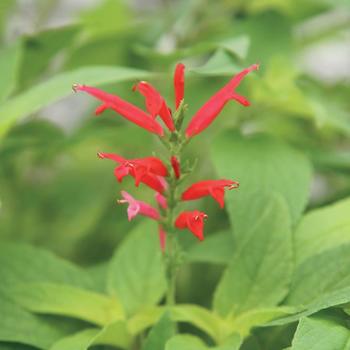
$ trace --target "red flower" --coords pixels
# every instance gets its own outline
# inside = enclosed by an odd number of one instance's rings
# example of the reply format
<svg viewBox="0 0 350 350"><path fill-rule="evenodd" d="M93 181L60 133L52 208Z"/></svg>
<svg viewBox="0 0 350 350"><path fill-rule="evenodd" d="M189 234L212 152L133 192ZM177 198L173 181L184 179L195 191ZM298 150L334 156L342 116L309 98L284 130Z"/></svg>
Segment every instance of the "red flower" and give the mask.
<svg viewBox="0 0 350 350"><path fill-rule="evenodd" d="M181 174L180 168L180 164L178 160L175 156L172 156L171 159L171 164L174 171L175 176L177 179L180 178Z"/></svg>
<svg viewBox="0 0 350 350"><path fill-rule="evenodd" d="M175 130L174 124L170 110L161 94L150 84L144 81L142 81L133 86L133 91L138 90L145 98L146 109L151 115L154 119L158 114L171 132Z"/></svg>
<svg viewBox="0 0 350 350"><path fill-rule="evenodd" d="M203 232L204 225L204 221L207 217L208 216L204 213L197 210L193 210L195 211L184 211L180 213L175 222L175 226L180 229L187 229L191 231L199 240L203 240L204 239Z"/></svg>
<svg viewBox="0 0 350 350"><path fill-rule="evenodd" d="M134 105L124 100L119 97L105 92L96 88L78 84L73 84L73 91L84 91L100 100L104 103L95 110L96 115L101 113L108 108L112 109L125 118L143 128L153 133L163 136L163 131L162 126L155 121L151 116Z"/></svg>
<svg viewBox="0 0 350 350"><path fill-rule="evenodd" d="M241 80L250 72L259 68L258 64L255 64L245 69L232 78L230 82L227 84L209 99L196 113L193 117L188 126L186 130L186 137L192 137L201 132L209 126L214 120L218 115L229 100L233 99L245 106L249 106L251 104L244 97L238 94L234 91L236 87L240 84Z"/></svg>
<svg viewBox="0 0 350 350"><path fill-rule="evenodd" d="M184 97L184 74L185 66L181 63L180 63L176 65L176 67L174 75L174 82L175 100L175 104L177 110L179 106Z"/></svg>
<svg viewBox="0 0 350 350"><path fill-rule="evenodd" d="M152 219L158 221L160 217L159 212L154 208L147 203L134 199L129 193L125 191L121 191L121 192L123 199L119 200L118 201L119 204L124 204L124 203L128 204L127 214L128 216L128 220L131 221L135 216L140 215L151 218Z"/></svg>
<svg viewBox="0 0 350 350"><path fill-rule="evenodd" d="M162 178L168 174L167 169L161 160L155 157L149 157L134 159L126 159L116 154L106 153L99 152L98 156L103 159L105 158L113 160L121 165L116 167L114 173L119 183L125 176L130 175L135 178L135 185L138 186L140 182L145 184L156 191L162 193L165 189L165 183Z"/></svg>
<svg viewBox="0 0 350 350"><path fill-rule="evenodd" d="M192 184L182 195L182 200L193 200L198 199L202 197L210 195L218 202L221 208L225 207L224 206L224 193L226 189L230 190L239 187L239 183L231 180L206 180L202 181Z"/></svg>

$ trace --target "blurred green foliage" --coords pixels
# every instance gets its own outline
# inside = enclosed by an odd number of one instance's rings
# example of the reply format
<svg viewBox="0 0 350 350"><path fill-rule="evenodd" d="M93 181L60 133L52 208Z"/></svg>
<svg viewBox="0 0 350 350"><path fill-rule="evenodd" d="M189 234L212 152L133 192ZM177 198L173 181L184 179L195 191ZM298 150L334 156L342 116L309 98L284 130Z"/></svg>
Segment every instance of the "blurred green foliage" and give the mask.
<svg viewBox="0 0 350 350"><path fill-rule="evenodd" d="M16 2L1 0L0 8L0 349L32 349L77 350L99 345L138 349L146 329L155 324L145 343L145 350L190 350L205 349L216 344L216 350L245 350L312 349L313 340L328 334L319 349L340 349L349 336L348 323L350 276L349 244L350 230L349 211L350 180L350 78L330 82L312 74L301 61L302 56L317 45L344 38L350 29L350 4L348 0L193 0L163 1L155 8L143 10L121 0L104 0L76 15L66 26L51 29L42 25L56 5L53 1L37 3L37 30L12 39L7 32L12 16L18 10ZM181 243L188 254L188 262L181 270L178 282L177 301L200 306L181 306L160 318L162 311L154 305L163 297L164 283L155 236L157 226L126 222L125 207L115 205L121 189L113 175L113 164L96 158L97 151L114 152L133 158L156 154L163 157L162 145L149 134L110 112L98 118L91 117L95 102L80 95L70 96L72 83L85 83L100 86L142 107L142 99L131 92L131 85L141 79L151 80L169 102L173 98L171 73L178 60L186 64L186 86L187 120L230 77L248 65L259 61L261 69L247 78L239 89L253 103L248 109L231 102L211 127L192 141L186 152L191 162L200 159L193 179L226 177L241 181L239 192L227 194L227 211L221 211L208 198L196 203L196 207L204 208L209 217L205 234L207 239L200 247L191 235L179 232ZM145 188L135 190L131 179L125 179L122 186L142 199L152 201L154 195ZM127 319L110 318L108 307L118 300L127 312ZM72 296L71 304L49 299L54 294ZM174 335L172 319L180 322L179 330L193 335ZM345 304L344 311L321 310ZM84 308L91 302L101 313ZM60 258L85 266L79 268ZM316 184L310 195L311 183Z"/></svg>

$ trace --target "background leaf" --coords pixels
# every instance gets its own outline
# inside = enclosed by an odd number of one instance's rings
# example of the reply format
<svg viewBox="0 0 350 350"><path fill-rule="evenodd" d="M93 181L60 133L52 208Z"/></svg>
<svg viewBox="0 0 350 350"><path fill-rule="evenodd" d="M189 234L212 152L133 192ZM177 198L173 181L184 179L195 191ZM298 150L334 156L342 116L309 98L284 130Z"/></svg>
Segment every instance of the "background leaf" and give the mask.
<svg viewBox="0 0 350 350"><path fill-rule="evenodd" d="M165 291L166 284L161 252L159 245L157 228L154 223L145 221L126 237L124 242L116 252L110 263L108 274L108 290L113 295L117 295L121 301L128 315L132 314L144 307L150 306L156 304L162 297Z"/></svg>

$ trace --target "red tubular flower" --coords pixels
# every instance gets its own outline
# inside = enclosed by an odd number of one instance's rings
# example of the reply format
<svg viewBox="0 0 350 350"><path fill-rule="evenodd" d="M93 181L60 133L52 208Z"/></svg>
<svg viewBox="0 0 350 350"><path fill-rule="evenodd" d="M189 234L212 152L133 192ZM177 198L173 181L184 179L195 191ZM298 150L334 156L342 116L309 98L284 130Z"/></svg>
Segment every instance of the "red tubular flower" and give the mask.
<svg viewBox="0 0 350 350"><path fill-rule="evenodd" d="M172 156L171 159L171 164L174 171L175 176L177 179L180 178L181 174L180 168L180 164L178 160L175 156Z"/></svg>
<svg viewBox="0 0 350 350"><path fill-rule="evenodd" d="M140 215L148 217L154 220L159 220L160 215L158 211L147 203L134 199L129 193L125 191L121 191L121 192L123 199L117 201L120 205L121 204L127 203L128 205L127 213L128 217L128 220L131 221L135 216Z"/></svg>
<svg viewBox="0 0 350 350"><path fill-rule="evenodd" d="M134 105L124 100L119 97L105 92L99 89L93 87L77 84L73 84L73 91L84 91L98 99L104 103L96 109L96 115L101 113L108 108L112 109L125 118L143 128L153 133L163 136L163 131L162 126L155 121L151 116L140 109Z"/></svg>
<svg viewBox="0 0 350 350"><path fill-rule="evenodd" d="M193 117L188 126L186 130L186 137L192 137L201 132L209 126L218 115L229 100L233 99L245 106L249 106L251 104L242 96L237 94L234 90L240 83L243 78L250 72L259 68L258 64L255 64L245 69L232 78L230 82L227 84L209 99L196 113Z"/></svg>
<svg viewBox="0 0 350 350"><path fill-rule="evenodd" d="M174 82L175 100L175 104L177 110L179 106L184 97L184 76L185 66L181 63L180 63L176 65L176 66L174 74Z"/></svg>
<svg viewBox="0 0 350 350"><path fill-rule="evenodd" d="M185 201L198 199L209 195L213 197L219 204L222 209L224 206L224 195L225 189L231 190L239 187L239 183L231 180L204 180L206 181L201 181L193 184L183 193L181 198Z"/></svg>
<svg viewBox="0 0 350 350"><path fill-rule="evenodd" d="M114 173L119 183L123 181L122 180L125 176L130 175L135 178L135 185L139 187L140 181L161 194L165 190L166 186L165 182L163 181L163 177L168 175L167 169L161 160L155 157L149 157L134 159L126 159L116 154L106 153L98 152L98 157L102 159L110 159L120 164L117 168L116 166Z"/></svg>
<svg viewBox="0 0 350 350"><path fill-rule="evenodd" d="M155 195L155 198L159 206L164 209L167 209L168 205L167 207L167 201L165 197L160 193L157 192Z"/></svg>
<svg viewBox="0 0 350 350"><path fill-rule="evenodd" d="M150 84L144 81L142 81L133 86L133 91L138 90L145 98L146 109L151 115L154 119L158 114L171 132L175 130L174 124L170 110L165 101L165 100L157 90Z"/></svg>
<svg viewBox="0 0 350 350"><path fill-rule="evenodd" d="M193 210L195 211L184 211L180 213L175 222L175 226L179 229L187 229L191 231L199 240L203 240L204 238L203 233L204 225L204 221L207 217L208 216L204 213L197 210Z"/></svg>

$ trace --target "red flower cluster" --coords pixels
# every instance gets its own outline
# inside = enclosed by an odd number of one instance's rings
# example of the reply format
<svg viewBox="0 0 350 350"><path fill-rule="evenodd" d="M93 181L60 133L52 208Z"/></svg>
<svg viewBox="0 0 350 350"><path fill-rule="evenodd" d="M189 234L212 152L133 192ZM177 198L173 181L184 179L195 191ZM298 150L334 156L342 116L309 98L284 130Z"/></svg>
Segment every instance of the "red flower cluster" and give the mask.
<svg viewBox="0 0 350 350"><path fill-rule="evenodd" d="M170 194L171 189L169 183L173 184L182 179L181 164L179 154L171 154L169 164L165 164L161 159L154 157L149 157L133 159L126 159L119 155L108 153L98 153L99 158L114 160L117 164L114 173L117 180L121 182L126 175L134 177L136 186L142 183L155 191L155 198L158 205L157 209L144 202L134 199L128 192L122 191L122 198L119 203L128 203L127 213L129 221L139 214L148 217L159 222L159 232L161 247L165 250L166 224L167 211L175 206L169 203L174 200L174 193ZM152 133L156 134L162 138L166 136L162 126L156 118L160 118L170 133L179 132L178 127L171 110L162 96L151 84L142 81L133 86L133 90L139 92L145 99L146 112L119 97L90 86L75 84L73 87L74 91L84 91L103 102L96 110L96 116L107 109L112 109L125 118ZM249 72L258 69L258 65L254 64L233 77L230 81L207 101L195 114L185 130L185 137L189 139L200 133L210 125L222 110L228 101L235 100L244 106L248 106L249 102L242 96L237 94L235 90L242 80ZM219 203L220 207L224 208L224 198L225 190L230 190L238 187L238 182L224 179L218 180L207 180L194 183L185 190L180 197L182 201L196 200L206 196L210 196ZM192 211L182 211L171 224L180 230L187 229L193 233L199 240L203 240L204 219L208 216L199 210ZM184 74L185 68L183 64L178 64L175 70L174 79L175 101L175 110L178 111L184 98Z"/></svg>

